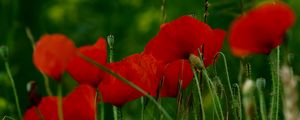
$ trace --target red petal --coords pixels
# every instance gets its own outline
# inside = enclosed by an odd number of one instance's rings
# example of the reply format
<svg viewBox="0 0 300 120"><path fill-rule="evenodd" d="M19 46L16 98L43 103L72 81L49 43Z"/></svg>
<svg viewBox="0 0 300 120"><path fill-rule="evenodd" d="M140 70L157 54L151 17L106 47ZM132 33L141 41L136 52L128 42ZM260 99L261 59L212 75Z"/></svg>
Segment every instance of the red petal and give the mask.
<svg viewBox="0 0 300 120"><path fill-rule="evenodd" d="M105 50L105 52L107 48L107 44L105 39L101 37L100 37L96 43L95 43L94 47L95 47L101 50Z"/></svg>
<svg viewBox="0 0 300 120"><path fill-rule="evenodd" d="M205 41L204 46L204 62L205 66L209 66L209 65L213 64L214 60L216 54L221 50L223 43L226 33L224 30L218 29L214 29L213 32L214 36L214 40L212 41Z"/></svg>
<svg viewBox="0 0 300 120"><path fill-rule="evenodd" d="M58 120L57 107L57 97L43 97L39 105L36 110L34 107L32 107L25 112L24 116L24 120L39 120L40 116L39 117L38 111L39 111L41 116L46 120Z"/></svg>
<svg viewBox="0 0 300 120"><path fill-rule="evenodd" d="M67 38L66 36L59 34L54 34L52 35L46 35L42 36L38 42L36 44L36 48L33 54L33 61L35 65L40 71L57 80L59 80L61 75L65 70L67 65L71 58L75 55L76 51L76 48L72 41Z"/></svg>
<svg viewBox="0 0 300 120"><path fill-rule="evenodd" d="M95 120L95 116L96 108L95 100L96 90L90 86L88 85L80 85L70 94L66 97L65 97L63 101L63 105L64 119L67 120Z"/></svg>
<svg viewBox="0 0 300 120"><path fill-rule="evenodd" d="M285 33L293 24L295 20L295 16L293 12L290 7L285 4L279 2L275 3L267 3L260 6L251 10L244 15L235 20L232 25L230 32L229 41L231 48L233 54L239 57L243 57L252 54L270 54L271 50L281 44Z"/></svg>
<svg viewBox="0 0 300 120"><path fill-rule="evenodd" d="M145 50L145 54L149 54L153 55L157 59L163 61L164 63L168 63L180 59L188 59L189 55L193 53L204 44L204 46L211 46L218 45L218 50L221 48L223 41L222 37L214 38L214 31L206 24L192 17L188 16L183 16L169 23L164 24L159 33L146 45ZM208 56L205 61L210 61L204 63L211 64L212 60L210 56L214 56L215 54L211 55L211 53L215 53L216 48L210 48L205 51L208 51L208 54L203 54Z"/></svg>
<svg viewBox="0 0 300 120"><path fill-rule="evenodd" d="M72 59L68 65L67 70L74 79L80 84L88 84L96 87L99 84L103 77L104 72L91 63L90 63L82 58L78 55ZM102 65L106 63L107 56L106 47L106 43L104 39L102 38L100 38L96 44L92 46L84 46L80 48L79 47L79 52L95 61L100 64L102 64Z"/></svg>
<svg viewBox="0 0 300 120"><path fill-rule="evenodd" d="M95 104L95 96L96 92L95 89L88 85L80 85L71 93L67 96L68 97L63 98L63 112L64 120L94 120L95 118L96 105ZM58 111L57 104L57 97L44 97L40 103L37 107L42 116L45 120L58 120L58 114L57 109ZM37 111L32 107L25 112L24 116L24 120L39 120L39 115Z"/></svg>
<svg viewBox="0 0 300 120"><path fill-rule="evenodd" d="M160 92L160 96L165 97L176 97L178 93L179 89L180 82L182 81L182 89L184 89L189 85L193 78L193 74L191 70L191 67L188 61L186 60L177 60L167 65L165 69L164 76L163 84Z"/></svg>
<svg viewBox="0 0 300 120"><path fill-rule="evenodd" d="M122 60L122 61L109 64L109 68L123 77L129 80L152 95L155 95L159 82L159 77L157 72L159 71L157 67L159 67L158 63L155 63L153 56L138 54L134 54ZM129 102L143 96L143 94L138 91L120 80L108 74L107 73L104 77L103 81L99 84L99 91L100 91L104 102L110 103L117 106L121 106L128 102Z"/></svg>
<svg viewBox="0 0 300 120"><path fill-rule="evenodd" d="M26 112L25 111L24 118L22 119L27 120L40 120L39 117L36 113L36 108L34 107L29 108Z"/></svg>

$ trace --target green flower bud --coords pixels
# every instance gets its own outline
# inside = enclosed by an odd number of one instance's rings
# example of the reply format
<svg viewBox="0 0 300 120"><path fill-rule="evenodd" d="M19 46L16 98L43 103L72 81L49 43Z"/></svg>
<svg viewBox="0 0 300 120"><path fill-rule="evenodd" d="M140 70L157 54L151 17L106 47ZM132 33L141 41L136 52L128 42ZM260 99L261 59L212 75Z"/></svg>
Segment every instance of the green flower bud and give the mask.
<svg viewBox="0 0 300 120"><path fill-rule="evenodd" d="M266 84L266 80L263 78L258 78L256 81L256 86L257 88L263 90L261 89L265 88Z"/></svg>
<svg viewBox="0 0 300 120"><path fill-rule="evenodd" d="M109 48L112 49L114 44L114 36L113 35L109 35L108 37L107 35L107 40Z"/></svg>

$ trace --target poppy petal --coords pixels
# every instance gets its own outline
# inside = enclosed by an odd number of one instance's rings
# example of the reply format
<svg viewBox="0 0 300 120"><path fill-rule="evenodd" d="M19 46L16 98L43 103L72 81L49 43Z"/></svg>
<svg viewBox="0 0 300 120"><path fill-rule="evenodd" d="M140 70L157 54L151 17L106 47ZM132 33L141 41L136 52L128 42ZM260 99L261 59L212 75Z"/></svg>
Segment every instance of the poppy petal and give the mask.
<svg viewBox="0 0 300 120"><path fill-rule="evenodd" d="M94 65L83 59L80 55L76 55L69 63L67 69L68 73L80 84L88 84L96 87L99 84L103 77L104 72L102 71ZM103 65L104 63L105 65L107 57L106 46L106 41L102 38L100 38L95 45L91 46L84 46L79 48L79 52L84 55L90 58L98 63Z"/></svg>
<svg viewBox="0 0 300 120"><path fill-rule="evenodd" d="M67 66L68 63L76 53L76 48L73 42L70 40L65 36L61 34L53 34L51 35L43 35L40 39L36 44L36 49L34 50L33 57L33 61L36 67L42 72L55 79L55 80L59 80L61 75L65 70Z"/></svg>
<svg viewBox="0 0 300 120"><path fill-rule="evenodd" d="M204 64L206 67L212 64L213 64L215 57L216 54L221 50L223 43L226 33L224 30L218 29L214 29L213 31L214 37L214 41L205 41L204 46L204 50L203 55L204 53L204 59L203 57Z"/></svg>
<svg viewBox="0 0 300 120"><path fill-rule="evenodd" d="M211 56L215 55L217 51L215 50L220 50L222 46L224 36L224 32L220 30L213 30L206 24L192 17L188 16L184 16L172 21L164 24L161 28L158 34L146 45L145 50L145 54L149 54L153 55L156 59L166 63L181 59L188 59L189 55L195 52L199 48L204 45L205 46L212 46L216 45L219 47L209 47L203 52L208 51L207 54L204 53L205 62L206 66L210 65L213 61ZM216 38L215 33L217 36Z"/></svg>
<svg viewBox="0 0 300 120"><path fill-rule="evenodd" d="M25 112L24 116L24 120L41 120L38 118L42 117L46 120L58 120L57 107L57 97L43 97L37 108L33 107L32 107ZM39 114L38 112L40 112L40 116Z"/></svg>
<svg viewBox="0 0 300 120"><path fill-rule="evenodd" d="M115 62L108 65L108 69L109 68L123 77L129 80L152 95L155 95L159 83L159 79L160 77L158 74L160 69L157 67L159 67L152 56L140 54L135 54L126 58L119 62ZM143 94L125 83L112 76L108 74L105 74L103 81L100 83L98 87L101 94L104 102L114 104L112 105L120 106L124 105L126 103L136 99L142 96L143 96Z"/></svg>
<svg viewBox="0 0 300 120"><path fill-rule="evenodd" d="M81 85L76 88L75 88L73 92L68 95L68 96L63 98L63 116L65 120L94 120L95 118L96 105L95 104L95 98L96 90L92 87L88 85ZM32 107L27 110L24 115L24 120L39 120L40 117L38 111L40 112L41 117L42 117L46 120L58 120L58 112L57 114L58 106L58 98L56 97L43 97L41 101L37 108Z"/></svg>
<svg viewBox="0 0 300 120"><path fill-rule="evenodd" d="M160 91L160 96L163 97L176 97L179 91L179 88L181 82L181 86L183 90L184 89L189 85L193 78L193 74L191 70L191 67L188 60L177 60L167 65L165 69L164 75L163 84Z"/></svg>
<svg viewBox="0 0 300 120"><path fill-rule="evenodd" d="M232 24L230 31L229 42L231 49L232 53L236 56L241 57L247 56L253 54L269 54L272 49L276 47L282 43L285 32L292 26L295 20L295 16L293 12L289 6L283 3L279 2L266 3L253 9L249 11L244 15L236 19Z"/></svg>
<svg viewBox="0 0 300 120"><path fill-rule="evenodd" d="M96 108L95 100L96 90L92 87L88 85L80 85L71 93L63 99L63 107L64 119L67 120L95 120L95 116Z"/></svg>

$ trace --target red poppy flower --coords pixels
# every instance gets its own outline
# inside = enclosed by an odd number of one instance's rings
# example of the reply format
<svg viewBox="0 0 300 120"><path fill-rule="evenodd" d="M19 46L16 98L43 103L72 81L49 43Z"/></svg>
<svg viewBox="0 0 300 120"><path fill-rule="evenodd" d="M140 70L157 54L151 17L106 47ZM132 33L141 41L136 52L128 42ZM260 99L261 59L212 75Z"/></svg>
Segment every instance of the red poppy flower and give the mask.
<svg viewBox="0 0 300 120"><path fill-rule="evenodd" d="M88 84L96 87L100 82L102 79L104 72L91 63L90 63L82 58L78 55L77 54L69 63L67 69L68 72L78 83L83 84ZM106 46L106 42L104 38L100 38L95 45L91 46L84 46L79 48L79 52L84 55L92 59L98 63L103 65L104 63L105 65L107 57Z"/></svg>
<svg viewBox="0 0 300 120"><path fill-rule="evenodd" d="M76 52L76 48L72 41L70 40L65 36L61 34L53 34L51 35L43 35L40 39L36 44L36 49L34 50L33 57L33 61L36 67L42 72L55 79L55 80L59 80L61 75L65 70L70 59L74 56Z"/></svg>
<svg viewBox="0 0 300 120"><path fill-rule="evenodd" d="M233 23L231 27L230 32L229 41L232 53L236 56L241 57L247 56L251 54L269 54L272 49L276 47L282 43L285 32L292 26L295 20L295 16L293 12L290 7L285 4L281 3L277 3L271 2L273 3L267 3L260 6L249 11L244 15L236 19Z"/></svg>
<svg viewBox="0 0 300 120"><path fill-rule="evenodd" d="M156 96L157 92L158 85L160 84L160 81L163 70L163 64L159 61L155 59L152 55L147 55L149 54L140 53L142 54L135 54L128 57L126 58L128 59L124 59L125 61L137 64L142 70L141 73L143 72L145 78L142 78L143 82L145 82L146 85L150 86L151 90L151 92L149 92L151 95Z"/></svg>
<svg viewBox="0 0 300 120"><path fill-rule="evenodd" d="M88 85L80 85L71 93L67 96L68 97L63 98L63 114L64 120L94 120L95 118L96 105L95 104L95 96L96 92L94 88L93 88ZM57 97L44 97L37 107L32 107L25 112L24 116L24 120L40 120L41 115L45 120L58 120L57 103Z"/></svg>
<svg viewBox="0 0 300 120"><path fill-rule="evenodd" d="M152 95L155 95L159 82L159 72L160 74L158 66L159 67L160 67L153 57L149 55L139 54L135 54L126 58L119 62L108 64L108 68L109 68L123 77L129 80ZM100 92L102 96L103 101L107 103L110 103L116 106L121 106L128 102L143 96L143 94L125 83L112 76L108 74L105 74L105 75L102 82L100 83L98 87Z"/></svg>
<svg viewBox="0 0 300 120"><path fill-rule="evenodd" d="M96 90L92 87L88 85L80 85L70 94L63 99L63 111L64 115L63 115L65 120L95 120L95 116L96 108L95 100Z"/></svg>
<svg viewBox="0 0 300 120"><path fill-rule="evenodd" d="M32 107L27 110L24 115L24 120L40 120L40 117L42 117L46 120L58 120L57 107L57 97L44 97L39 104L38 107Z"/></svg>
<svg viewBox="0 0 300 120"><path fill-rule="evenodd" d="M171 22L164 24L159 32L146 46L145 50L145 54L152 54L155 58L164 62L164 63L168 63L180 59L188 59L189 55L195 52L202 46L204 46L204 62L206 66L210 65L214 59L209 56L213 56L219 51L214 50L220 50L222 46L224 37L225 36L225 32L221 30L215 30L218 32L215 32L206 24L192 17L188 16L183 16ZM214 45L216 47L210 47Z"/></svg>
<svg viewBox="0 0 300 120"><path fill-rule="evenodd" d="M214 40L212 41L205 41L204 46L204 53L203 51L204 57L203 56L204 61L204 65L206 66L210 66L209 65L213 64L215 57L216 54L221 50L222 46L222 44L226 35L225 31L224 31L220 29L214 29L213 32Z"/></svg>
<svg viewBox="0 0 300 120"><path fill-rule="evenodd" d="M181 84L182 89L185 89L193 79L193 74L188 60L177 60L167 65L164 72L164 77L162 86L160 92L160 96L163 97L176 97L178 93L180 84L178 83L182 83Z"/></svg>

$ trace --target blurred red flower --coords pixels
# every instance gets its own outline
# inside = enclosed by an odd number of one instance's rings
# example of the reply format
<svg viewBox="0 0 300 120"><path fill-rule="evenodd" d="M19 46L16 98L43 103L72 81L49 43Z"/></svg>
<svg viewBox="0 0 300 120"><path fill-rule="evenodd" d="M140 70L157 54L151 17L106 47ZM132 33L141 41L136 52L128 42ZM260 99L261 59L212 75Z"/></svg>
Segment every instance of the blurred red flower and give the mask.
<svg viewBox="0 0 300 120"><path fill-rule="evenodd" d="M95 87L99 84L103 77L104 72L91 63L90 63L82 58L81 59L80 55L76 55L69 63L67 68L67 72L80 84L87 84L91 85ZM104 65L106 62L107 57L106 42L104 38L99 38L99 39L95 45L89 46L85 46L81 47L78 49L80 53L90 58L100 64Z"/></svg>
<svg viewBox="0 0 300 120"><path fill-rule="evenodd" d="M213 63L213 57L210 56L215 56L217 52L221 49L225 35L224 31L219 29L217 30L211 30L210 26L194 18L189 16L183 16L175 20L165 24L161 26L159 33L147 44L145 48L145 54L149 54L153 55L156 59L160 60L165 63L168 63L180 59L188 59L189 55L196 52L198 48L204 47L204 52L203 50L204 58L204 62L206 66L208 66Z"/></svg>
<svg viewBox="0 0 300 120"><path fill-rule="evenodd" d="M24 120L40 120L40 117L44 118L46 120L58 120L57 107L58 109L57 102L57 97L43 97L41 101L37 107L35 106L32 107L27 110L24 115Z"/></svg>
<svg viewBox="0 0 300 120"><path fill-rule="evenodd" d="M94 120L95 118L96 106L95 102L95 98L96 90L90 86L88 85L80 85L71 93L67 96L63 98L63 112L64 120ZM42 117L46 120L58 120L57 105L57 101L58 101L57 97L43 97L41 101L38 106L35 106L30 108L25 112L24 116L24 120L40 120L40 117Z"/></svg>
<svg viewBox="0 0 300 120"><path fill-rule="evenodd" d="M272 49L276 47L282 43L285 32L292 26L295 20L295 16L293 12L289 6L283 3L277 2L273 2L271 3L266 3L255 8L249 11L237 19L233 22L230 30L229 41L232 53L236 56L240 57L244 57L253 54L269 54Z"/></svg>
<svg viewBox="0 0 300 120"><path fill-rule="evenodd" d="M189 85L193 78L193 74L188 60L184 60L180 59L182 60L177 60L168 64L165 69L164 72L163 83L160 92L160 96L163 97L176 97L179 91L179 87L181 82L181 88L184 89Z"/></svg>
<svg viewBox="0 0 300 120"><path fill-rule="evenodd" d="M95 120L96 107L96 103L95 98L96 92L95 88L92 87L88 85L80 85L71 93L63 99L63 112L64 120Z"/></svg>
<svg viewBox="0 0 300 120"><path fill-rule="evenodd" d="M36 44L36 49L34 50L33 57L33 61L35 65L41 72L46 74L56 80L60 80L61 75L62 75L66 68L68 63L71 59L76 53L76 48L73 42L66 37L65 35L59 34L54 34L50 35L43 35L40 39Z"/></svg>
<svg viewBox="0 0 300 120"><path fill-rule="evenodd" d="M153 57L149 55L139 54L135 54L126 58L121 61L108 64L108 68L112 70L123 77L127 79L147 92L152 95L156 95L156 91L158 87L159 81L159 74L162 72L159 72L159 67L160 67L156 61ZM128 102L129 102L143 96L143 94L125 83L122 81L114 77L109 74L105 74L104 77L103 81L100 83L98 87L102 97L102 100L107 103L110 103L116 106L121 106Z"/></svg>
<svg viewBox="0 0 300 120"><path fill-rule="evenodd" d="M198 55L198 47L203 55L203 59L205 66L209 66L213 63L215 56L220 50L222 46L225 35L225 31L218 29L211 29L210 26L192 17L188 16L183 16L168 23L163 24L158 34L146 45L144 54L148 54L153 56L165 66L164 71L161 77L164 79L160 92L160 96L165 97L176 97L178 93L178 89L180 80L182 80L182 88L185 89L193 78L193 76L188 59L190 54L194 54Z"/></svg>

